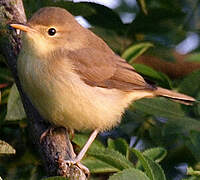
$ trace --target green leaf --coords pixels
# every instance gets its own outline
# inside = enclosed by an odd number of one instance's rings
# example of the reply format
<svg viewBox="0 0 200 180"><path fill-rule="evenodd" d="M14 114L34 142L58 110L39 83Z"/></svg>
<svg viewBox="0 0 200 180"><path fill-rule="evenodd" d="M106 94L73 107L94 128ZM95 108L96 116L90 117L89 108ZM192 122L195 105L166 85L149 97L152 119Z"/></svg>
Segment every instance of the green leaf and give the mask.
<svg viewBox="0 0 200 180"><path fill-rule="evenodd" d="M26 116L21 100L19 93L15 84L14 84L11 89L8 99L7 109L6 120L20 120L26 117Z"/></svg>
<svg viewBox="0 0 200 180"><path fill-rule="evenodd" d="M138 159L141 163L147 175L150 179L150 180L154 180L154 176L153 171L151 167L148 163L148 162L143 154L139 151L133 148L131 150L138 158Z"/></svg>
<svg viewBox="0 0 200 180"><path fill-rule="evenodd" d="M128 157L129 151L129 147L127 142L125 142L127 141L121 138L114 140L113 140L109 138L107 144L108 142L108 147L109 149L113 149L119 152L125 156Z"/></svg>
<svg viewBox="0 0 200 180"><path fill-rule="evenodd" d="M190 150L198 162L199 160L200 162L200 150L199 152L200 146L200 132L198 131L194 131L194 130L190 132L190 136L187 137L189 137L189 141L186 142L187 146Z"/></svg>
<svg viewBox="0 0 200 180"><path fill-rule="evenodd" d="M3 83L13 82L14 81L12 77L11 72L6 68L0 68L0 84Z"/></svg>
<svg viewBox="0 0 200 180"><path fill-rule="evenodd" d="M152 160L156 162L157 163L161 162L165 157L167 155L167 151L163 148L159 147L155 148L153 148L145 150L142 154ZM136 167L140 169L141 169L142 166L141 161L138 161Z"/></svg>
<svg viewBox="0 0 200 180"><path fill-rule="evenodd" d="M83 134L75 134L75 135L72 141L79 146L80 146L81 149L85 144L89 138L89 135ZM95 150L99 148L103 149L104 148L105 148L103 144L97 139L96 138L90 147L89 150L91 150L95 149Z"/></svg>
<svg viewBox="0 0 200 180"><path fill-rule="evenodd" d="M180 92L186 93L186 94L194 97L199 93L200 89L200 80L199 82L200 76L200 71L196 71L192 73L185 78L184 78L182 82L180 83L178 88Z"/></svg>
<svg viewBox="0 0 200 180"><path fill-rule="evenodd" d="M108 163L104 161L91 157L88 157L84 159L83 158L82 162L88 169L89 167L90 172L93 173L111 173L120 171L119 169Z"/></svg>
<svg viewBox="0 0 200 180"><path fill-rule="evenodd" d="M197 130L197 132L200 128L200 121L196 120L197 119L190 118L186 116L184 117L179 117L169 118L167 122L163 128L162 129L162 135L166 137L170 137L174 139L168 140L172 142L175 138L175 135L178 135L180 139L181 138L187 134L185 133L190 133L191 130Z"/></svg>
<svg viewBox="0 0 200 180"><path fill-rule="evenodd" d="M1 95L1 104L7 104L9 95L10 93L10 89L5 89L0 92L2 92Z"/></svg>
<svg viewBox="0 0 200 180"><path fill-rule="evenodd" d="M166 178L163 170L160 165L152 160L146 156L145 157L153 172L153 177L155 177L151 180L166 180Z"/></svg>
<svg viewBox="0 0 200 180"><path fill-rule="evenodd" d="M195 170L191 167L188 167L187 170L187 175L191 175L200 176L200 171Z"/></svg>
<svg viewBox="0 0 200 180"><path fill-rule="evenodd" d="M155 162L141 153L141 152L137 150L132 148L131 150L132 150L134 154L138 157L138 159L141 163L147 175L150 179L151 180L166 180L166 178L162 169L159 164Z"/></svg>
<svg viewBox="0 0 200 180"><path fill-rule="evenodd" d="M131 168L130 169L126 169L113 175L109 177L109 180L150 180L143 172L137 169Z"/></svg>
<svg viewBox="0 0 200 180"><path fill-rule="evenodd" d="M10 145L4 141L0 140L0 154L15 154L16 152L14 148Z"/></svg>
<svg viewBox="0 0 200 180"><path fill-rule="evenodd" d="M68 180L66 179L70 180L67 178L59 176L54 176L56 177L43 178L41 179L44 180Z"/></svg>
<svg viewBox="0 0 200 180"><path fill-rule="evenodd" d="M153 47L153 44L151 43L138 43L140 44L135 44L131 46L127 49L124 52L121 57L125 59L131 64L133 63L136 58L142 54L148 49L151 47Z"/></svg>
<svg viewBox="0 0 200 180"><path fill-rule="evenodd" d="M160 147L155 147L157 148L151 148L144 151L143 154L144 155L149 158L158 163L160 162L166 157L167 153L167 152L164 148Z"/></svg>
<svg viewBox="0 0 200 180"><path fill-rule="evenodd" d="M132 168L133 166L133 164L129 161L127 160L125 156L124 156L120 153L119 152L112 149L107 149L109 148L103 149L100 148L96 149L95 151L95 149L88 151L88 155L89 155L108 164L112 166L114 168L119 169L117 170L122 170L128 168Z"/></svg>
<svg viewBox="0 0 200 180"><path fill-rule="evenodd" d="M200 62L200 53L198 52L194 52L196 53L189 54L184 60L186 61L199 62Z"/></svg>
<svg viewBox="0 0 200 180"><path fill-rule="evenodd" d="M174 49L170 48L169 48L158 43L159 44L155 43L154 44L156 48L154 48L150 49L148 53L149 53L150 56L154 56L159 58L164 61L171 62L175 62L176 60L175 56L174 55Z"/></svg>
<svg viewBox="0 0 200 180"><path fill-rule="evenodd" d="M136 70L136 71L144 76L148 77L146 78L151 78L151 79L156 81L158 84L167 88L171 88L172 87L172 83L168 76L161 72L156 71L150 67L143 64L133 64L133 66Z"/></svg>
<svg viewBox="0 0 200 180"><path fill-rule="evenodd" d="M142 99L135 102L134 103L134 108L139 110L148 114L155 115L159 117L168 117L172 118L176 117L185 117L185 114L181 107L181 105L177 103L175 103L167 99L163 98L155 98L151 99Z"/></svg>

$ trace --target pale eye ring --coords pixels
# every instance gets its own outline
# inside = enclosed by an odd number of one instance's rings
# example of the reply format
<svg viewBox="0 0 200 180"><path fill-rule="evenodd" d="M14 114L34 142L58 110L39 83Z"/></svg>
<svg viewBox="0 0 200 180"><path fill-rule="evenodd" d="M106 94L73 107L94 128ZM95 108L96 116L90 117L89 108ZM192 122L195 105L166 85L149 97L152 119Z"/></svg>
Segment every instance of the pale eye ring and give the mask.
<svg viewBox="0 0 200 180"><path fill-rule="evenodd" d="M50 28L48 29L48 33L50 36L54 36L56 33L56 29L54 28Z"/></svg>

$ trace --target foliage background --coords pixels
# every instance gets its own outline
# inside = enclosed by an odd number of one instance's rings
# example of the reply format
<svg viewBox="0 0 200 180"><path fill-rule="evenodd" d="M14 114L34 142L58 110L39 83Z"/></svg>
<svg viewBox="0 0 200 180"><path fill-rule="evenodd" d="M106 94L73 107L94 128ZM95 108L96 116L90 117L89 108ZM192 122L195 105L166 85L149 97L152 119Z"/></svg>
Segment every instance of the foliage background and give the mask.
<svg viewBox="0 0 200 180"><path fill-rule="evenodd" d="M113 9L108 8L104 6L89 2L75 3L67 1L39 0L24 0L25 11L29 18L37 9L46 6L57 6L65 8L74 15L84 17L90 25L90 29L104 39L115 52L124 58L131 64L149 81L163 87L176 90L187 94L199 99L200 95L200 71L198 71L199 63L199 30L200 0L175 0L171 1L161 0L153 0L149 1L141 0L136 1L118 0L119 5ZM172 180L187 179L194 180L200 178L200 107L198 103L193 106L185 106L168 100L163 98L157 98L153 99L145 99L134 102L126 112L120 126L108 132L102 133L99 138L94 144L83 161L90 169L92 173L91 179L129 179L134 177L142 179L158 180L167 179ZM0 53L0 90L1 94L0 113L0 176L4 179L12 180L15 179L25 180L29 179L32 180L44 178L45 174L40 158L29 137L27 126L27 121L17 90L15 86L10 72L6 65L6 61ZM180 60L174 55L176 50L189 53L185 59L189 63L195 63L196 71L177 77L171 76L145 65L138 64L137 58L142 54L147 57L156 58L161 64L166 63L173 63L173 72L180 65L176 62ZM73 141L78 151L87 138L87 134L82 134L78 133L75 137ZM130 22L123 22L120 16L132 17ZM181 68L191 69L189 64Z"/></svg>

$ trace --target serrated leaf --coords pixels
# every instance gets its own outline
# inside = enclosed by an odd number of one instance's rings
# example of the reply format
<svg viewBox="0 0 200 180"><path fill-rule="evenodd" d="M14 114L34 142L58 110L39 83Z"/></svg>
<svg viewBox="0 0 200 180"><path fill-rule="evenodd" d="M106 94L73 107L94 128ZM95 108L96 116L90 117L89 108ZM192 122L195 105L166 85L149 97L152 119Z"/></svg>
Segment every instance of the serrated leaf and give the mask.
<svg viewBox="0 0 200 180"><path fill-rule="evenodd" d="M146 156L145 157L153 172L154 178L151 180L166 180L166 178L163 170L160 165L152 160Z"/></svg>
<svg viewBox="0 0 200 180"><path fill-rule="evenodd" d="M167 152L164 148L160 147L155 147L157 148L152 148L145 150L142 154L147 157L156 162L157 163L161 162L166 156L167 154ZM137 168L141 168L142 165L140 161L138 161L136 166Z"/></svg>
<svg viewBox="0 0 200 180"><path fill-rule="evenodd" d="M121 57L125 59L131 64L133 63L136 58L145 52L148 48L153 47L153 44L151 43L138 43L140 44L135 44L131 46L127 49L124 52L121 56Z"/></svg>
<svg viewBox="0 0 200 180"><path fill-rule="evenodd" d="M151 99L142 99L135 102L134 103L134 108L135 108L143 112L150 114L155 115L159 117L167 117L171 118L178 117L180 118L185 117L185 114L181 107L181 105L177 103L175 103L167 99L163 98L155 98Z"/></svg>
<svg viewBox="0 0 200 180"><path fill-rule="evenodd" d="M4 141L0 140L0 154L15 154L16 152L14 148L10 145Z"/></svg>
<svg viewBox="0 0 200 180"><path fill-rule="evenodd" d="M75 135L72 141L79 146L80 146L81 149L85 144L89 138L89 135L83 134L75 134ZM95 149L95 150L99 148L103 149L104 148L105 148L103 144L97 139L96 138L90 147L89 150Z"/></svg>
<svg viewBox="0 0 200 180"><path fill-rule="evenodd" d="M124 156L120 153L119 152L112 149L107 149L109 148L103 149L100 148L96 149L95 151L95 149L88 151L88 155L89 155L108 164L115 168L119 170L122 170L128 168L132 168L133 166L133 164L128 160L127 160L125 156Z"/></svg>
<svg viewBox="0 0 200 180"><path fill-rule="evenodd" d="M155 179L154 178L153 171L148 163L148 162L144 156L141 152L133 148L130 150L137 156L138 160L139 161L140 161L147 175L150 179L151 180Z"/></svg>
<svg viewBox="0 0 200 180"><path fill-rule="evenodd" d="M45 178L42 178L42 180L70 180L68 178L57 176L53 177Z"/></svg>
<svg viewBox="0 0 200 180"><path fill-rule="evenodd" d="M141 153L141 152L137 150L132 148L131 150L132 150L134 154L138 157L138 159L141 163L147 175L150 179L151 180L166 180L164 173L162 169L159 164L155 162Z"/></svg>
<svg viewBox="0 0 200 180"><path fill-rule="evenodd" d="M143 154L144 155L156 162L158 163L160 162L166 157L167 153L167 152L164 148L160 147L155 147L157 148L151 148L144 151Z"/></svg>
<svg viewBox="0 0 200 180"><path fill-rule="evenodd" d="M109 138L107 142L108 146L109 149L113 149L119 152L125 156L126 157L128 157L129 147L127 142L125 142L127 141L121 138L119 138L115 140Z"/></svg>
<svg viewBox="0 0 200 180"><path fill-rule="evenodd" d="M83 160L82 161L83 164L88 168L89 168L90 172L93 173L110 173L117 172L120 170L116 168L109 164L104 161L91 157L88 157Z"/></svg>
<svg viewBox="0 0 200 180"><path fill-rule="evenodd" d="M15 84L14 84L11 89L10 92L8 99L7 108L6 120L20 120L26 117L26 116L21 100L19 93Z"/></svg>
<svg viewBox="0 0 200 180"><path fill-rule="evenodd" d="M109 177L109 180L150 180L143 172L137 169L131 168L130 169L126 169L113 175Z"/></svg>

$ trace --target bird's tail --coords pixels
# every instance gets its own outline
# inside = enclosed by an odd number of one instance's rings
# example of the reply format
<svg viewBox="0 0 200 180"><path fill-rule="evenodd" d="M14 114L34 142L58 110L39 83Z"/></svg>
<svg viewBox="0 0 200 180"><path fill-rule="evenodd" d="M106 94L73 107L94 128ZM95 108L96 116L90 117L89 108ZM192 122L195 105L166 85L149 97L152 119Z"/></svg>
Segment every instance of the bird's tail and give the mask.
<svg viewBox="0 0 200 180"><path fill-rule="evenodd" d="M192 103L196 101L193 97L188 96L184 94L179 93L169 90L159 87L154 91L156 96L161 96L169 98L180 103L188 105L194 104Z"/></svg>

